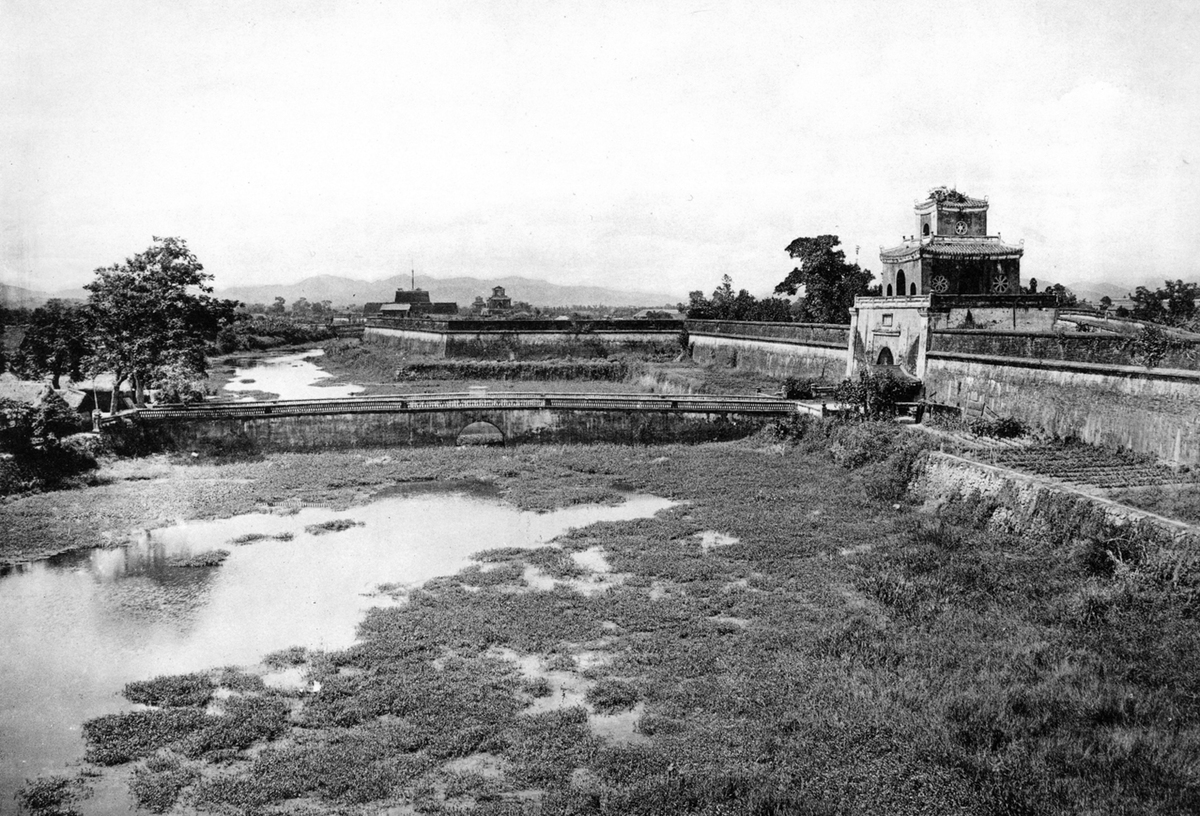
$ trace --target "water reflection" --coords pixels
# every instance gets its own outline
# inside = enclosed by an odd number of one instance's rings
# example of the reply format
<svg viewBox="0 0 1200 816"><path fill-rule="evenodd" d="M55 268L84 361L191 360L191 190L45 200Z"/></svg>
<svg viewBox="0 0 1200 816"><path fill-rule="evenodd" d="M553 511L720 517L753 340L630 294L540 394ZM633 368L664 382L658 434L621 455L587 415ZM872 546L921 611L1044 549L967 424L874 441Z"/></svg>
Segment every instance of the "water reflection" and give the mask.
<svg viewBox="0 0 1200 816"><path fill-rule="evenodd" d="M540 545L573 527L601 521L646 517L671 504L655 497L633 496L619 506L581 506L543 514L521 512L497 500L474 495L418 493L387 496L347 512L308 507L292 515L250 514L226 520L195 522L144 532L138 541L124 548L76 553L16 568L0 578L0 620L4 629L0 683L0 802L9 802L24 778L63 769L82 754L80 727L85 719L130 708L118 693L128 681L231 664L254 664L266 653L293 645L329 649L349 646L365 608L391 601L375 592L380 583L416 584L466 567L470 554L485 548ZM176 567L177 561L219 548L231 553L220 568ZM306 532L306 527L337 519L351 519L364 525L321 535ZM232 541L252 533L268 537L240 546Z"/></svg>
<svg viewBox="0 0 1200 816"><path fill-rule="evenodd" d="M313 349L293 354L245 358L232 363L235 369L230 382L224 386L224 390L232 392L266 392L278 399L329 399L351 396L364 390L362 386L352 384L331 386L318 385L318 381L333 377L313 362L311 358L318 358L324 355L323 349ZM253 401L255 396L244 396L242 401Z"/></svg>

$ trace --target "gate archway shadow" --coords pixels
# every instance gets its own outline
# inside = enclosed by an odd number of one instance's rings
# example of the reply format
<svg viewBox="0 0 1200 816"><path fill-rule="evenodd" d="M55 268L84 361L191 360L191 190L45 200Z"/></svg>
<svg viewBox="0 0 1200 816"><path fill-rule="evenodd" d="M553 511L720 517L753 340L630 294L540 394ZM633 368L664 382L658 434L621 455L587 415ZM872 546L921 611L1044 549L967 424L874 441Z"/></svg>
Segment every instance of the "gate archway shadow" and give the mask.
<svg viewBox="0 0 1200 816"><path fill-rule="evenodd" d="M505 439L501 430L492 423L480 420L469 424L460 431L456 440L456 445L462 446L473 445L479 445L490 446L497 445L501 446L505 444Z"/></svg>

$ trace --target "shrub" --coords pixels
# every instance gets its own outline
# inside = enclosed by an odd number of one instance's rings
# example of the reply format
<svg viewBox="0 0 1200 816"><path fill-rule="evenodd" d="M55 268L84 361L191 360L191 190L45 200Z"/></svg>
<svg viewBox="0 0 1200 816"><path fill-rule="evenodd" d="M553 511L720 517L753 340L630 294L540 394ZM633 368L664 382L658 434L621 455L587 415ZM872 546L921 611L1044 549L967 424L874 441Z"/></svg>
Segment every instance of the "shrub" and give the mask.
<svg viewBox="0 0 1200 816"><path fill-rule="evenodd" d="M810 399L814 397L814 392L815 380L790 377L785 379L782 388L784 397L788 399Z"/></svg>
<svg viewBox="0 0 1200 816"><path fill-rule="evenodd" d="M836 427L831 436L830 452L835 462L843 467L854 470L869 464L886 460L903 430L891 422L868 421L862 422L844 423Z"/></svg>
<svg viewBox="0 0 1200 816"><path fill-rule="evenodd" d="M156 373L154 384L158 391L157 398L159 402L188 405L203 401L208 394L197 372L183 365L169 365L162 368Z"/></svg>
<svg viewBox="0 0 1200 816"><path fill-rule="evenodd" d="M889 373L877 375L865 368L860 370L858 380L845 380L837 387L835 398L840 402L856 407L864 418L873 419L892 417L897 413L897 403L911 397L919 386L917 382L901 379Z"/></svg>
<svg viewBox="0 0 1200 816"><path fill-rule="evenodd" d="M634 684L626 681L614 679L603 679L587 690L585 698L595 709L600 714L612 714L632 709L636 704L639 696L637 688Z"/></svg>
<svg viewBox="0 0 1200 816"><path fill-rule="evenodd" d="M209 678L201 674L188 674L184 675L161 676L147 681L137 681L126 684L122 694L132 702L152 706L165 707L204 706L211 698L216 687Z"/></svg>
<svg viewBox="0 0 1200 816"><path fill-rule="evenodd" d="M991 419L981 417L970 421L968 428L973 435L997 438L1014 438L1026 434L1026 427L1018 420L1011 417L999 417Z"/></svg>
<svg viewBox="0 0 1200 816"><path fill-rule="evenodd" d="M79 812L73 805L78 801L90 795L91 791L77 779L55 775L27 781L15 794L16 801L33 816L78 816Z"/></svg>
<svg viewBox="0 0 1200 816"><path fill-rule="evenodd" d="M165 709L106 715L84 722L83 733L87 745L86 760L99 765L117 765L146 757L187 737L204 725L206 718L202 711L190 708L170 708Z"/></svg>
<svg viewBox="0 0 1200 816"><path fill-rule="evenodd" d="M928 448L927 439L907 436L897 442L884 461L869 465L863 469L863 487L868 496L879 501L895 502L905 497L912 482L919 472Z"/></svg>
<svg viewBox="0 0 1200 816"><path fill-rule="evenodd" d="M200 775L197 769L182 762L178 756L169 753L151 757L143 764L134 769L133 776L129 783L129 788L138 806L156 813L164 813L173 807L182 791L198 779Z"/></svg>

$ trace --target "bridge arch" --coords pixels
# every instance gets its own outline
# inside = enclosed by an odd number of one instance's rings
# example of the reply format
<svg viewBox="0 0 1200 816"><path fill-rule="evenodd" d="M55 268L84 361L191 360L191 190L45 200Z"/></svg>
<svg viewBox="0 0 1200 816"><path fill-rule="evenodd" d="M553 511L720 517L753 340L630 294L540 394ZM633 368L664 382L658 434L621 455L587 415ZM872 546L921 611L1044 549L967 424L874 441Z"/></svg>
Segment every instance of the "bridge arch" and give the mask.
<svg viewBox="0 0 1200 816"><path fill-rule="evenodd" d="M465 426L458 434L456 440L456 445L460 446L477 445L505 445L505 438L503 432L494 424L485 420L476 420Z"/></svg>

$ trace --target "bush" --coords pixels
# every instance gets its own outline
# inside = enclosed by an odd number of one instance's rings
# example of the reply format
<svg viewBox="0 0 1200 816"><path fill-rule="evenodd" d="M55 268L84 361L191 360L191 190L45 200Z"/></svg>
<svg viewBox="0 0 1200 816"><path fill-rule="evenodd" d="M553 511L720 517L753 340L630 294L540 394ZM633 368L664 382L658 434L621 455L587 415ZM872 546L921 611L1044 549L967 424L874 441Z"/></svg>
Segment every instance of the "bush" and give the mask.
<svg viewBox="0 0 1200 816"><path fill-rule="evenodd" d="M122 694L132 702L151 706L166 707L203 706L210 700L216 687L209 678L201 674L188 674L184 675L162 676L146 681L137 681L126 684Z"/></svg>
<svg viewBox="0 0 1200 816"><path fill-rule="evenodd" d="M856 407L863 417L870 419L885 418L895 416L898 402L911 398L920 386L918 382L901 379L890 374L878 375L865 368L860 370L858 380L845 380L837 387L835 398L840 402Z"/></svg>
<svg viewBox="0 0 1200 816"><path fill-rule="evenodd" d="M79 812L73 805L78 801L90 795L91 791L77 779L57 775L27 781L15 794L15 798L21 807L34 816L78 816Z"/></svg>
<svg viewBox="0 0 1200 816"><path fill-rule="evenodd" d="M179 365L172 365L161 368L157 373L153 384L158 389L157 402L188 405L203 401L207 395L207 391L197 372L185 366Z"/></svg>
<svg viewBox="0 0 1200 816"><path fill-rule="evenodd" d="M164 813L174 806L182 791L198 779L200 774L196 768L185 764L175 755L170 753L152 757L134 770L133 776L129 783L129 788L138 806L156 813Z"/></svg>
<svg viewBox="0 0 1200 816"><path fill-rule="evenodd" d="M868 421L843 423L836 427L831 436L830 452L835 462L848 469L857 469L866 465L886 460L891 453L902 431L900 427L891 422Z"/></svg>
<svg viewBox="0 0 1200 816"><path fill-rule="evenodd" d="M595 709L600 714L612 714L632 709L636 704L639 696L637 688L634 684L625 681L614 679L603 679L587 690L585 698Z"/></svg>
<svg viewBox="0 0 1200 816"><path fill-rule="evenodd" d="M782 388L784 397L788 399L810 399L814 397L814 388L816 384L814 380L790 377L785 379Z"/></svg>
<svg viewBox="0 0 1200 816"><path fill-rule="evenodd" d="M981 417L970 421L968 427L971 433L978 436L985 436L995 438L1014 438L1026 434L1026 428L1019 420L1009 417L999 417L991 419Z"/></svg>

